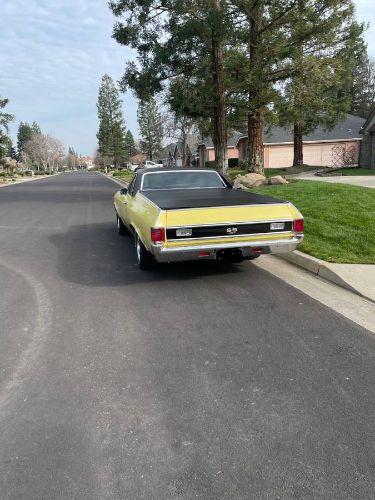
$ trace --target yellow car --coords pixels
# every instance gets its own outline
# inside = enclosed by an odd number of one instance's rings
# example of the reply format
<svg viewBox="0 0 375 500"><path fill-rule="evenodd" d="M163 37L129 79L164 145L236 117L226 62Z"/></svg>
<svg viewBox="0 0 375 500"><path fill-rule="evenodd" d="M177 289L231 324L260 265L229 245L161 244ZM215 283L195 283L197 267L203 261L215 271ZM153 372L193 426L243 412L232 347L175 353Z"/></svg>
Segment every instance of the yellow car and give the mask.
<svg viewBox="0 0 375 500"><path fill-rule="evenodd" d="M137 171L128 187L117 192L114 197L114 204L117 218L117 226L119 234L131 233L135 238L136 256L140 269L147 269L155 262L167 262L214 259L226 262L238 262L256 258L263 254L292 252L303 239L304 222L302 215L291 203L274 199L270 197L235 189L225 177L215 170L195 169L160 168L149 170L141 170Z"/></svg>

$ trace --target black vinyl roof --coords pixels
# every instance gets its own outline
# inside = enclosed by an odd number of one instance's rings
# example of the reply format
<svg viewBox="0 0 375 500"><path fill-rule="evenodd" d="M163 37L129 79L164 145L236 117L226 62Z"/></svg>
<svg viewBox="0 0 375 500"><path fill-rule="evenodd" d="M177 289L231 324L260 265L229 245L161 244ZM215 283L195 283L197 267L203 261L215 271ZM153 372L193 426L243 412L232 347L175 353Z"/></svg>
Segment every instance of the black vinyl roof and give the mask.
<svg viewBox="0 0 375 500"><path fill-rule="evenodd" d="M142 195L146 197L161 209L168 210L194 208L223 207L229 206L244 205L286 203L288 202L275 199L271 197L234 189L228 188L189 189L179 189L151 190L141 191Z"/></svg>

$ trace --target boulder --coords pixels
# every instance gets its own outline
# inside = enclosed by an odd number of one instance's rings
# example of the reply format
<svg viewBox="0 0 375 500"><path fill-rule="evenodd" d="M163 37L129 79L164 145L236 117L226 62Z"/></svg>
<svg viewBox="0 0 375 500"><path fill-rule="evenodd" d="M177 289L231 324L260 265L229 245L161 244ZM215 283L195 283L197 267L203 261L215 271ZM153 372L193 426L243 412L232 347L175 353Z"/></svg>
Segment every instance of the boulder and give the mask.
<svg viewBox="0 0 375 500"><path fill-rule="evenodd" d="M288 181L284 178L282 176L278 175L279 176L274 176L269 178L269 184L272 185L288 184Z"/></svg>
<svg viewBox="0 0 375 500"><path fill-rule="evenodd" d="M243 175L244 176L239 175L235 178L234 185L235 188L245 187L246 188L251 188L256 187L267 184L267 178L264 176L260 174L254 173L250 173Z"/></svg>

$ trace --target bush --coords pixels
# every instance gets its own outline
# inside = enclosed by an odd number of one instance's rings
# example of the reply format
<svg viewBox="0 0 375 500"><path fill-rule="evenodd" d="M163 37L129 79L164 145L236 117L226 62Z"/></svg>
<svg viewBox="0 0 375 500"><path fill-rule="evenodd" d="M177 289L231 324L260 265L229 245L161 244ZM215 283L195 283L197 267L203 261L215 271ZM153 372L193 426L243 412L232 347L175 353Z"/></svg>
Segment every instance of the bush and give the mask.
<svg viewBox="0 0 375 500"><path fill-rule="evenodd" d="M237 168L239 164L239 159L237 158L232 158L228 159L228 167L231 168Z"/></svg>
<svg viewBox="0 0 375 500"><path fill-rule="evenodd" d="M128 174L129 175L133 174L132 173L130 170L126 169L122 169L121 171L114 171L113 173L113 177L122 177Z"/></svg>

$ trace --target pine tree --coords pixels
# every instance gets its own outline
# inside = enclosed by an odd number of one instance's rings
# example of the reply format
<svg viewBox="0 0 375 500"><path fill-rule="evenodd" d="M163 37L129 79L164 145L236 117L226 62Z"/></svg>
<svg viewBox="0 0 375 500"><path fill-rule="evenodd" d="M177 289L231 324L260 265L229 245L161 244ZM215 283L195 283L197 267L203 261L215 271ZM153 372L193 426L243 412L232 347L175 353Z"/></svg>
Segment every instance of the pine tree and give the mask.
<svg viewBox="0 0 375 500"><path fill-rule="evenodd" d="M148 101L140 101L138 111L138 121L141 137L141 142L145 152L152 161L156 154L160 152L162 148L163 130L162 118L155 99L151 98Z"/></svg>
<svg viewBox="0 0 375 500"><path fill-rule="evenodd" d="M101 157L109 158L114 164L117 167L127 159L128 155L125 144L125 128L122 107L122 102L119 96L119 92L111 77L108 74L104 75L99 89L99 93L97 105L99 122L99 130L97 135L98 141L98 152Z"/></svg>
<svg viewBox="0 0 375 500"><path fill-rule="evenodd" d="M281 84L298 75L305 66L298 60L302 50L303 56L315 54L319 57L329 58L331 54L340 50L351 36L358 37L364 27L355 23L353 15L354 10L353 3L347 0L322 0L318 2L311 0L232 0L238 19L236 35L239 42L236 46L238 58L242 65L238 69L238 94L244 93L243 82L246 82L246 94L242 97L243 105L247 107L248 149L248 170L262 173L264 168L263 155L263 126L265 114L272 112L272 106L277 98Z"/></svg>
<svg viewBox="0 0 375 500"><path fill-rule="evenodd" d="M12 114L3 111L7 105L9 101L8 99L4 99L0 98L0 163L3 164L5 156L10 156L11 152L12 143L10 138L8 134L9 130L9 124L14 118Z"/></svg>
<svg viewBox="0 0 375 500"><path fill-rule="evenodd" d="M33 122L31 126L33 133L33 134L40 135L42 134L41 129L38 123L34 121Z"/></svg>
<svg viewBox="0 0 375 500"><path fill-rule="evenodd" d="M20 157L24 150L25 146L25 144L33 138L34 129L26 122L20 122L18 129L17 136L17 146L18 154Z"/></svg>
<svg viewBox="0 0 375 500"><path fill-rule="evenodd" d="M170 103L172 110L182 116L187 116L203 123L212 136L215 148L217 167L224 172L228 167L227 152L227 111L225 85L224 57L225 42L231 30L228 14L228 2L221 0L189 0L166 0L161 3L157 0L143 1L115 0L109 3L115 15L123 19L115 25L114 36L119 43L130 46L138 51L139 56L138 65L133 62L128 63L122 82L122 89L132 88L141 100L145 100L170 86ZM179 93L183 88L183 94Z"/></svg>
<svg viewBox="0 0 375 500"><path fill-rule="evenodd" d="M298 71L288 80L284 86L281 105L279 109L280 113L281 125L293 126L294 142L294 155L293 166L303 165L303 136L311 132L320 125L330 129L349 111L350 101L347 94L347 89L350 84L352 62L361 57L364 50L364 45L361 37L362 27L351 20L352 14L347 12L342 18L340 11L336 17L332 15L330 29L319 37L297 45L291 57ZM300 19L294 24L293 29L298 37L302 38L305 29L304 20L304 10L306 5L303 1L299 0ZM309 50L312 45L315 50L314 54Z"/></svg>
<svg viewBox="0 0 375 500"><path fill-rule="evenodd" d="M137 152L137 150L133 134L132 133L129 128L126 133L125 136L125 148L129 157L130 157L136 154Z"/></svg>
<svg viewBox="0 0 375 500"><path fill-rule="evenodd" d="M75 151L73 147L69 147L68 150L68 154L66 160L67 164L69 168L76 168L79 164L79 159L78 155Z"/></svg>

